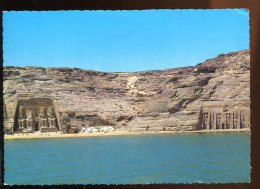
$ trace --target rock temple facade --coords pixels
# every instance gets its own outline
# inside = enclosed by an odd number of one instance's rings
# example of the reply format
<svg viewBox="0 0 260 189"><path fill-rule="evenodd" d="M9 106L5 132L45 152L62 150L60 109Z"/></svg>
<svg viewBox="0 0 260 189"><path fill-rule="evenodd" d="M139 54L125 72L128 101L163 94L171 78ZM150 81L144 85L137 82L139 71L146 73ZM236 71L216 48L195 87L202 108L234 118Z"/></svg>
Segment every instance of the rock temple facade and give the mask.
<svg viewBox="0 0 260 189"><path fill-rule="evenodd" d="M43 132L53 132L61 130L61 126L60 121L57 114L53 100L50 98L41 98L35 97L28 95L20 94L22 95L18 95L17 100L14 116L9 118L7 112L5 103L4 106L4 117L5 133L17 133L26 132L26 133L38 131Z"/></svg>
<svg viewBox="0 0 260 189"><path fill-rule="evenodd" d="M197 130L210 130L231 129L235 129L250 128L250 111L248 110L231 110L220 111L216 110L205 110L201 107L199 115L199 120Z"/></svg>

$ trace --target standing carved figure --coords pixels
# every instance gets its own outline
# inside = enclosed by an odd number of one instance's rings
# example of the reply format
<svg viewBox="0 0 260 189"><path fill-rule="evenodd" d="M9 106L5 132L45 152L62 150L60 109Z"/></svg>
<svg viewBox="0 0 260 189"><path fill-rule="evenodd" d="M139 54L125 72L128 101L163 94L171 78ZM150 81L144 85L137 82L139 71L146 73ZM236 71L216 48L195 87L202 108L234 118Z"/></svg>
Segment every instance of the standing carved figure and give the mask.
<svg viewBox="0 0 260 189"><path fill-rule="evenodd" d="M221 129L221 113L217 113L219 114L216 114L216 129Z"/></svg>
<svg viewBox="0 0 260 189"><path fill-rule="evenodd" d="M239 127L244 128L245 128L245 115L243 114L240 115L241 122L241 126Z"/></svg>
<svg viewBox="0 0 260 189"><path fill-rule="evenodd" d="M238 129L238 116L237 112L234 112L233 118L234 116L233 121L233 129Z"/></svg>
<svg viewBox="0 0 260 189"><path fill-rule="evenodd" d="M226 129L229 129L231 125L231 118L230 120L231 117L231 113L226 113Z"/></svg>
<svg viewBox="0 0 260 189"><path fill-rule="evenodd" d="M47 126L47 121L46 108L45 107L41 107L39 117L39 127L42 128L46 128Z"/></svg>
<svg viewBox="0 0 260 189"><path fill-rule="evenodd" d="M56 127L56 123L55 120L56 122L55 114L52 107L49 107L48 110L48 114L47 112L48 116L48 122L51 128L52 127Z"/></svg>
<svg viewBox="0 0 260 189"><path fill-rule="evenodd" d="M18 121L19 129L23 129L26 128L26 116L24 107L20 107L19 110L19 114Z"/></svg>
<svg viewBox="0 0 260 189"><path fill-rule="evenodd" d="M31 110L27 110L26 115L27 119L26 117L27 129L28 129L32 130L33 126L33 120L32 111Z"/></svg>
<svg viewBox="0 0 260 189"><path fill-rule="evenodd" d="M208 113L204 113L203 116L203 129L207 129L208 125Z"/></svg>
<svg viewBox="0 0 260 189"><path fill-rule="evenodd" d="M210 116L210 129L214 129L214 113L211 113Z"/></svg>

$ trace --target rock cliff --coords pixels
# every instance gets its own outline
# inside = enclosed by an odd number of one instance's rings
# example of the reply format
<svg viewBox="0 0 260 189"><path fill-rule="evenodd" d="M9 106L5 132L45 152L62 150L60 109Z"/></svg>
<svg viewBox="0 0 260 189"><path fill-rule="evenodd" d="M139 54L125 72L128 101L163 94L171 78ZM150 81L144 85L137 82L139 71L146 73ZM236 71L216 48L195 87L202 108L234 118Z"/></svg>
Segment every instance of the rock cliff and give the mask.
<svg viewBox="0 0 260 189"><path fill-rule="evenodd" d="M122 130L137 131L142 130L155 131L166 130L164 131L192 130L197 129L199 122L199 115L200 109L224 112L236 110L250 111L250 61L249 50L225 54L222 54L215 58L207 60L193 67L186 67L173 69L126 73L108 73L84 70L76 68L52 68L30 67L4 67L3 76L3 85L4 89L3 93L8 118L14 117L17 99L20 94L30 94L36 97L50 97L54 100L56 107L56 111L62 116L67 115L70 121L70 125L79 127L86 126L93 126L110 125Z"/></svg>

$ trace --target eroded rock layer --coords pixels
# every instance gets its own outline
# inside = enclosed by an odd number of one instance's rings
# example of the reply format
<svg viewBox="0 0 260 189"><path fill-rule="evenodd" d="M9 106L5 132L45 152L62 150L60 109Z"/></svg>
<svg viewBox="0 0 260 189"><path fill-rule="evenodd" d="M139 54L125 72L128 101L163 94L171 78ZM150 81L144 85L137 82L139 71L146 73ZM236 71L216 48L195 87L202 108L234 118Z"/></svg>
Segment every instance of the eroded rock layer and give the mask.
<svg viewBox="0 0 260 189"><path fill-rule="evenodd" d="M106 126L110 125L118 129L124 130L135 131L145 130L152 131L176 131L181 130L186 131L200 129L221 128L215 124L218 121L222 128L227 128L227 120L231 120L229 128L233 127L234 123L234 117L238 119L240 127L250 127L250 61L249 50L232 53L224 54L206 61L193 67L187 67L172 69L153 71L126 73L108 73L82 70L77 68L52 68L30 67L4 67L3 77L4 97L4 102L6 107L5 120L16 117L17 103L19 99L31 97L38 98L48 97L52 99L55 105L55 111L59 116L61 127L69 126L79 129L84 126ZM214 123L212 126L205 126L205 119L209 123L211 118ZM214 119L209 117L214 114ZM207 118L205 113L209 113Z"/></svg>

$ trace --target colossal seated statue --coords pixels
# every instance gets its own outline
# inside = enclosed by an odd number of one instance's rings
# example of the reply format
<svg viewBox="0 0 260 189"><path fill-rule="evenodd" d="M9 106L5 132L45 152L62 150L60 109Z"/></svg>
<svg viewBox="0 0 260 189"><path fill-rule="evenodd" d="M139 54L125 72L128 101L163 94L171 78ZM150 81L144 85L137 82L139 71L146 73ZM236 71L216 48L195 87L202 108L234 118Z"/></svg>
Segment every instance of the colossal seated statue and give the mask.
<svg viewBox="0 0 260 189"><path fill-rule="evenodd" d="M19 110L18 123L19 129L23 129L26 128L26 119L25 108L24 107L20 107Z"/></svg>
<svg viewBox="0 0 260 189"><path fill-rule="evenodd" d="M48 110L48 114L47 112L48 118L48 122L50 126L50 127L54 127L55 129L56 125L56 121L55 114L52 107L49 107Z"/></svg>
<svg viewBox="0 0 260 189"><path fill-rule="evenodd" d="M47 118L46 108L45 107L41 107L39 117L39 128L47 128L48 127Z"/></svg>
<svg viewBox="0 0 260 189"><path fill-rule="evenodd" d="M27 129L28 129L32 130L33 128L33 120L32 111L31 110L27 110L26 115L27 119L26 117Z"/></svg>

